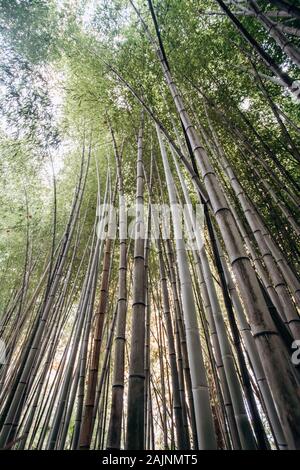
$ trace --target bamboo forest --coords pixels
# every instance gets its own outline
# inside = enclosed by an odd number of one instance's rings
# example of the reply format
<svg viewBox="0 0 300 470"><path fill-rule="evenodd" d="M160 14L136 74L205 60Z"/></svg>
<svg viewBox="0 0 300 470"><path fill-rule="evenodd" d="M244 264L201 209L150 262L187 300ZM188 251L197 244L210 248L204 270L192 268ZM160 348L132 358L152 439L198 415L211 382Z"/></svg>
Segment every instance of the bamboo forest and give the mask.
<svg viewBox="0 0 300 470"><path fill-rule="evenodd" d="M0 449L5 450L191 451L212 450L300 450L300 0L0 0Z"/></svg>

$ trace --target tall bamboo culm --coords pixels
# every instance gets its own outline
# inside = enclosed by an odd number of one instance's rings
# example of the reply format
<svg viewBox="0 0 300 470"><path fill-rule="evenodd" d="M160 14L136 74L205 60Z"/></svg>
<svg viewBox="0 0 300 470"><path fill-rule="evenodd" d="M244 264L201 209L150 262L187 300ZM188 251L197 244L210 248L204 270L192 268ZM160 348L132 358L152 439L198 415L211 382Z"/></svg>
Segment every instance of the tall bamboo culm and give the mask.
<svg viewBox="0 0 300 470"><path fill-rule="evenodd" d="M144 404L145 382L144 362L145 352L145 276L144 255L145 233L143 207L144 199L144 179L143 156L143 137L144 117L142 112L141 122L138 134L137 145L138 145L137 162L136 206L135 236L134 251L133 288L132 320L131 335L130 363L129 368L128 399L127 409L126 448L129 450L133 450L143 449L144 443Z"/></svg>

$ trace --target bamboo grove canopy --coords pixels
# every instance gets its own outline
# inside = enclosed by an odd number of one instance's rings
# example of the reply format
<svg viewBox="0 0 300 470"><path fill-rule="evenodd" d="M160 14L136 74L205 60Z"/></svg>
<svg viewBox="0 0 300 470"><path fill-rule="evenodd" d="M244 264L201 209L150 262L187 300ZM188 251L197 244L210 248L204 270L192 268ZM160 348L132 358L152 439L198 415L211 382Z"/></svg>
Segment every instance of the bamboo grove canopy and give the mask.
<svg viewBox="0 0 300 470"><path fill-rule="evenodd" d="M300 449L300 208L300 3L292 0L0 0L1 83L0 158L0 331L0 448L9 450L32 449L179 449Z"/></svg>

